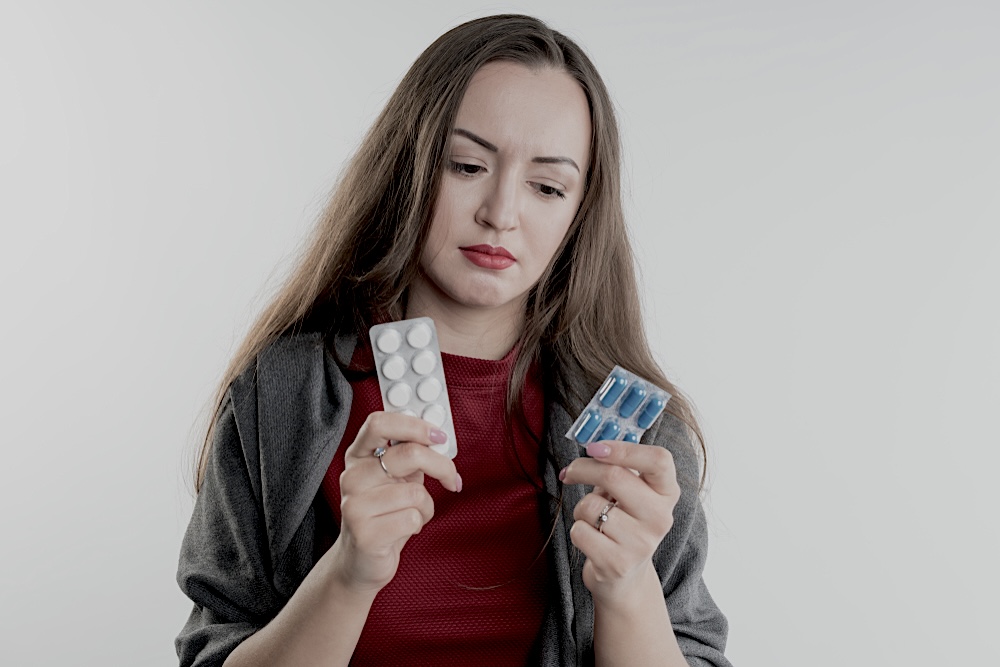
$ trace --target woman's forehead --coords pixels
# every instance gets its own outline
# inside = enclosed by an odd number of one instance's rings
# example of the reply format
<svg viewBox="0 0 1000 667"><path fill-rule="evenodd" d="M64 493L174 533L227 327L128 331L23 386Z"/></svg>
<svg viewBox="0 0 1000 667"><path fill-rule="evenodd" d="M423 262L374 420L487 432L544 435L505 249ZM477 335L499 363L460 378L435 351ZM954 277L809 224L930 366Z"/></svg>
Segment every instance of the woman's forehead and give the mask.
<svg viewBox="0 0 1000 667"><path fill-rule="evenodd" d="M507 62L493 62L482 67L474 76L468 87L459 109L455 126L485 139L503 152L537 155L567 155L579 164L588 163L591 138L591 120L587 97L579 83L564 70L548 67L530 69L522 64Z"/></svg>

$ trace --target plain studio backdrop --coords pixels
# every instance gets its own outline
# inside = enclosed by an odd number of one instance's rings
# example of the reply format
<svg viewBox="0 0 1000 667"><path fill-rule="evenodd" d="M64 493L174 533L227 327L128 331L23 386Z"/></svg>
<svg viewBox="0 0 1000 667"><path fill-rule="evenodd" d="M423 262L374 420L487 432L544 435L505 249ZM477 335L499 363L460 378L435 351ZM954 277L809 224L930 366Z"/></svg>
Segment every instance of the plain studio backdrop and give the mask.
<svg viewBox="0 0 1000 667"><path fill-rule="evenodd" d="M212 392L235 345L287 271L343 165L409 65L438 34L472 17L511 11L536 14L580 42L593 58L618 104L625 148L627 208L643 282L648 331L661 364L699 408L710 454L708 587L732 624L728 652L736 666L981 664L994 654L1000 562L997 409L1000 404L1000 2L793 2L499 3L185 2L5 2L0 10L0 286L3 311L0 494L2 554L0 623L4 665L175 665L173 642L191 608L174 581L180 542L193 505L190 470Z"/></svg>

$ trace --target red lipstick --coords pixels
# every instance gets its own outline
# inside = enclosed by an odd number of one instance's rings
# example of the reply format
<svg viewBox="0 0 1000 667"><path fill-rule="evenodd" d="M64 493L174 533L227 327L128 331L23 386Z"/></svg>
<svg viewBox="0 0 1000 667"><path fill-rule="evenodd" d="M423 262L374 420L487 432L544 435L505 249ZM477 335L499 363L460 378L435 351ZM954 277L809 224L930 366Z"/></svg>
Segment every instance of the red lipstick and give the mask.
<svg viewBox="0 0 1000 667"><path fill-rule="evenodd" d="M516 262L516 258L503 247L496 247L486 244L472 245L458 248L468 260L474 264L483 268L498 270L505 269L512 265Z"/></svg>

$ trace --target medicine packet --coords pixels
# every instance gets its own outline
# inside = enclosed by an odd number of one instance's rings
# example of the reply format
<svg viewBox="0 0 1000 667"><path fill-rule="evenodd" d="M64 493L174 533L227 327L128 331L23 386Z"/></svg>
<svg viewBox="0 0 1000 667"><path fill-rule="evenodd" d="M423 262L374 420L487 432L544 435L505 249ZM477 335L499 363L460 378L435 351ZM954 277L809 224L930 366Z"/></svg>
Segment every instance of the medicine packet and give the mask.
<svg viewBox="0 0 1000 667"><path fill-rule="evenodd" d="M384 409L388 412L401 413L420 417L446 433L448 438L446 443L431 446L430 448L453 459L457 454L457 445L436 328L432 319L427 316L372 326L369 331Z"/></svg>
<svg viewBox="0 0 1000 667"><path fill-rule="evenodd" d="M630 372L616 365L568 431L565 436L583 446L599 440L621 440L637 444L643 434L661 414L672 395Z"/></svg>

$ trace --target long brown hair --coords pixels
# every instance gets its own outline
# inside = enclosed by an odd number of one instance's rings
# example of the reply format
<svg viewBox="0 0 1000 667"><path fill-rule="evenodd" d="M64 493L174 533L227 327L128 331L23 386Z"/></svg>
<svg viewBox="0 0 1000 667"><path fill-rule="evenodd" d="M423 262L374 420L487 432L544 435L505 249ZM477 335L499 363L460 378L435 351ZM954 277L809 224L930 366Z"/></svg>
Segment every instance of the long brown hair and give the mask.
<svg viewBox="0 0 1000 667"><path fill-rule="evenodd" d="M705 455L705 444L690 402L665 376L654 359L645 336L632 250L627 235L620 193L620 139L609 93L593 64L578 45L535 18L521 15L497 15L469 21L443 34L417 58L389 100L336 185L299 263L271 303L265 308L232 358L215 395L215 410L196 463L195 490L201 489L215 424L229 386L273 340L286 332L314 328L330 333L346 331L365 332L374 321L403 319L407 290L417 275L421 250L431 220L450 135L465 92L474 74L489 61L513 61L532 68L552 67L565 71L581 84L589 102L593 132L584 198L561 246L527 298L525 323L508 393L508 411L515 412L528 369L537 359L543 363L547 390L556 389L559 399L574 415L590 396L568 395L566 378L583 376L595 388L616 363L649 380L674 395L665 408L693 430Z"/></svg>

